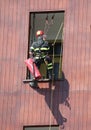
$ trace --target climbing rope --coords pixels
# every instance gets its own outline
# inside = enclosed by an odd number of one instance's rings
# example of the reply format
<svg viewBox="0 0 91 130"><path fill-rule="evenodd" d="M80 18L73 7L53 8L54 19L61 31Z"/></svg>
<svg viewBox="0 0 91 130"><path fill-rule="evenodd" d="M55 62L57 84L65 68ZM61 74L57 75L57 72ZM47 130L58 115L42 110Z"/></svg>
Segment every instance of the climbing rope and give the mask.
<svg viewBox="0 0 91 130"><path fill-rule="evenodd" d="M47 13L45 24L44 29L44 33L47 34L49 30L49 29L51 26L52 24L53 26L54 20L54 16L56 15L53 14L50 21L48 19L48 15Z"/></svg>
<svg viewBox="0 0 91 130"><path fill-rule="evenodd" d="M50 119L49 126L49 130L51 130L52 118L52 113L51 113L53 110L53 93L55 89L54 80L54 54L55 44L61 30L63 26L63 22L62 22L59 29L53 44L52 43L53 47L53 67L52 76L52 80L51 87L52 85L51 90L51 95L50 99L51 97L50 102Z"/></svg>

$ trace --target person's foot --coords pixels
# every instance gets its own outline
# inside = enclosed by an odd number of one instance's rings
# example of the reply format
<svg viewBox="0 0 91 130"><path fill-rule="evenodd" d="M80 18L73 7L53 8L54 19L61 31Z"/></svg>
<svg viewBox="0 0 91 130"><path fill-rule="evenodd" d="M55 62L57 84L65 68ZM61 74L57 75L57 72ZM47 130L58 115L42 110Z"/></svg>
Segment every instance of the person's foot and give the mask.
<svg viewBox="0 0 91 130"><path fill-rule="evenodd" d="M38 84L36 80L32 80L29 84L29 86L33 88L34 89L38 89L38 87L39 89Z"/></svg>

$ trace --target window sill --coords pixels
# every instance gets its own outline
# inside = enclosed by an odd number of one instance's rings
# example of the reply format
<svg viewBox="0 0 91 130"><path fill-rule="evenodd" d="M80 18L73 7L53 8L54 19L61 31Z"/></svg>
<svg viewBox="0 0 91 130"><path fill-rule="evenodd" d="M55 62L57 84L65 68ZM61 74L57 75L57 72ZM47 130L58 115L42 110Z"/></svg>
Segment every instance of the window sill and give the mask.
<svg viewBox="0 0 91 130"><path fill-rule="evenodd" d="M36 80L41 83L44 82L42 83L47 82L52 82L52 80L48 79L38 79L40 80ZM22 83L28 83L34 81L30 79L26 79L22 81L24 82ZM64 78L59 78L61 79L54 79L54 82L59 81L64 81Z"/></svg>

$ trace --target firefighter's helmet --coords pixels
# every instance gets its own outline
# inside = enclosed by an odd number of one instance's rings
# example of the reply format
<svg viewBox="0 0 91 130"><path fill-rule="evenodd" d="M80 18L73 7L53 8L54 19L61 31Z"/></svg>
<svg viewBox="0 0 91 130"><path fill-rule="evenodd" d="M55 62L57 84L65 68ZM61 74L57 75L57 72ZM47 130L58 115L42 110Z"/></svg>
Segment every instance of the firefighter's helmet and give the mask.
<svg viewBox="0 0 91 130"><path fill-rule="evenodd" d="M36 33L36 37L44 35L44 32L42 30L38 30Z"/></svg>

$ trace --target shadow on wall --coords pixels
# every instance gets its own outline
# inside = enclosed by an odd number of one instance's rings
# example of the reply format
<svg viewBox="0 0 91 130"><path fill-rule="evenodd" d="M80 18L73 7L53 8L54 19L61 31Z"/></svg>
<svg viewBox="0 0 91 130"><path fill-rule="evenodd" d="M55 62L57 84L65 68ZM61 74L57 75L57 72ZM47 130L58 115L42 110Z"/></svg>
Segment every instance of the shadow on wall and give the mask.
<svg viewBox="0 0 91 130"><path fill-rule="evenodd" d="M63 104L69 108L70 111L71 109L71 107L69 101L69 84L67 80L64 75L63 73L63 79L64 80L60 81L54 83L55 87L55 88L54 90L50 89L52 88L52 84L50 81L49 86L49 88L34 89L37 91L37 92L45 96L45 100L53 115L56 120L58 125L60 125L61 128L64 128L64 123L67 122L67 118L64 117L59 109L59 104ZM52 93L52 97L51 95ZM52 100L52 104L51 102Z"/></svg>

